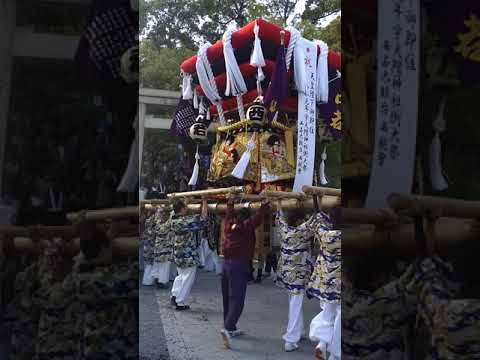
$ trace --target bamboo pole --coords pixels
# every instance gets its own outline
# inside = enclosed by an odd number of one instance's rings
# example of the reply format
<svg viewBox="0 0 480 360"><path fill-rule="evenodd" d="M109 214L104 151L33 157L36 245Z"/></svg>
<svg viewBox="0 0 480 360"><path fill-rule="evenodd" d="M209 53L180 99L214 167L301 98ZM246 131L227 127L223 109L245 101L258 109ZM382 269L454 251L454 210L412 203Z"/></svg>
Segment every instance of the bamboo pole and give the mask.
<svg viewBox="0 0 480 360"><path fill-rule="evenodd" d="M340 197L341 195L341 189L322 187L308 186L306 185L302 187L302 191L306 194L315 195L325 195L336 196Z"/></svg>
<svg viewBox="0 0 480 360"><path fill-rule="evenodd" d="M73 235L73 227L71 226L16 226L0 226L0 234L12 236L29 236L33 231L40 236L46 236L50 237L53 236L60 237L69 236Z"/></svg>
<svg viewBox="0 0 480 360"><path fill-rule="evenodd" d="M233 186L235 187L224 188L210 189L194 191L187 192L183 192L167 194L168 199L179 198L190 197L216 195L233 194L242 193L245 189L241 186Z"/></svg>
<svg viewBox="0 0 480 360"><path fill-rule="evenodd" d="M480 219L480 201L470 201L440 197L412 195L393 193L387 199L389 206L397 212L412 215L424 215L427 213L432 213L437 216L476 219Z"/></svg>
<svg viewBox="0 0 480 360"><path fill-rule="evenodd" d="M96 210L89 210L85 212L84 220L89 221L97 221L119 219L124 218L135 217L139 216L139 206L130 206L128 207L116 208ZM67 219L72 222L74 222L82 216L82 212L76 212L67 214Z"/></svg>
<svg viewBox="0 0 480 360"><path fill-rule="evenodd" d="M153 205L169 205L171 204L171 200L167 199L151 199L147 200L143 200L139 203L142 205L150 204Z"/></svg>
<svg viewBox="0 0 480 360"><path fill-rule="evenodd" d="M377 226L370 225L366 226L361 226L349 227L342 229L342 256L356 256L367 253L378 252L379 256L385 253L401 257L407 257L409 258L417 256L417 245L415 240L414 227L410 225L400 225L389 228L385 228L383 234L376 234ZM447 218L440 218L436 225L437 230L434 238L435 248L438 254L447 257L453 257L462 251L462 245L468 242L478 240L478 233L474 228L475 221L471 220Z"/></svg>
<svg viewBox="0 0 480 360"><path fill-rule="evenodd" d="M115 255L132 255L138 252L138 248L140 243L138 236L119 236L112 239L112 247ZM44 242L34 242L30 237L15 237L13 240L14 247L17 252L35 253L39 253L44 246ZM68 255L76 255L80 250L80 238L74 238L66 244L65 250Z"/></svg>
<svg viewBox="0 0 480 360"><path fill-rule="evenodd" d="M260 195L262 195L267 198L289 199L297 199L302 200L306 198L306 196L304 193L296 192L292 192L272 191L266 190L260 193Z"/></svg>
<svg viewBox="0 0 480 360"><path fill-rule="evenodd" d="M314 209L314 204L312 199L307 199L302 201L294 199L286 199L284 200L280 200L280 205L283 210L287 210L300 209L304 208L307 209ZM332 208L340 206L340 199L335 196L322 196L321 207L324 208ZM215 203L211 204L208 204L208 211L212 213L225 213L227 208L227 204L223 203ZM261 201L256 201L252 202L248 202L241 204L235 204L234 206L235 210L239 210L242 208L249 207L250 209L255 211L259 209L261 205ZM187 206L190 213L201 213L202 204L188 204ZM276 210L276 204L270 203L272 210Z"/></svg>

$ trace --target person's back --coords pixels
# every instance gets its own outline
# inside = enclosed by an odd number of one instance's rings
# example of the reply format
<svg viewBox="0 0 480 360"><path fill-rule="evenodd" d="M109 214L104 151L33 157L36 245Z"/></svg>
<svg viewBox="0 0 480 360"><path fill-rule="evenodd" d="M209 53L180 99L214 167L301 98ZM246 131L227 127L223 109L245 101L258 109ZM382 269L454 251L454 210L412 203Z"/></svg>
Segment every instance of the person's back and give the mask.
<svg viewBox="0 0 480 360"><path fill-rule="evenodd" d="M245 208L240 211L237 216L234 212L233 203L229 202L227 206L227 213L225 218L224 231L224 237L222 243L223 254L225 259L251 261L254 255L255 243L255 230L261 223L269 206L263 203L259 212L253 216L250 216L249 210Z"/></svg>

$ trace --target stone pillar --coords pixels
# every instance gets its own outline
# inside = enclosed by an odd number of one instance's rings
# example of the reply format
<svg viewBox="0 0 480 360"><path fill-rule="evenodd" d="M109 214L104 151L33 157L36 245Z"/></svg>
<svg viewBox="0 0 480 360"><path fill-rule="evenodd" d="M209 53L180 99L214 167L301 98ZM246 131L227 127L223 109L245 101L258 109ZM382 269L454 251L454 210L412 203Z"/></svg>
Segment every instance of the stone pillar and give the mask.
<svg viewBox="0 0 480 360"><path fill-rule="evenodd" d="M6 133L9 114L10 96L13 56L13 50L16 21L16 0L0 0L0 86L0 198L3 192L3 172L5 153Z"/></svg>
<svg viewBox="0 0 480 360"><path fill-rule="evenodd" d="M139 121L138 125L139 143L139 180L141 179L141 175L143 154L144 134L145 127L146 105L145 103L140 102L139 105Z"/></svg>

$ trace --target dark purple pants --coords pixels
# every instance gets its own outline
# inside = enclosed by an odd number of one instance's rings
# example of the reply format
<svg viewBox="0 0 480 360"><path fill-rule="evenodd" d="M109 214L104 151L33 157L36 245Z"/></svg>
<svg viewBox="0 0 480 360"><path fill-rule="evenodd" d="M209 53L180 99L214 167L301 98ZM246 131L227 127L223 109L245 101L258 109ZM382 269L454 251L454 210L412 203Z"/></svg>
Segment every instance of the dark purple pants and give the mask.
<svg viewBox="0 0 480 360"><path fill-rule="evenodd" d="M223 264L222 283L223 306L224 310L224 328L229 331L233 331L236 330L236 325L243 311L247 285L250 269L250 262L243 260L225 260Z"/></svg>

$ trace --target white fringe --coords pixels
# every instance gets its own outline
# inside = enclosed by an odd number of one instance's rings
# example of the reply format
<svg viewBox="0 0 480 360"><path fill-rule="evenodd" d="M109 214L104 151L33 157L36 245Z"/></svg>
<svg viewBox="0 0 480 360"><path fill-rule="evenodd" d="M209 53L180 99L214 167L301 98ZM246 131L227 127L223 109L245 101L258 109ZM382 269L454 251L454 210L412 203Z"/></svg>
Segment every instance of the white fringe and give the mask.
<svg viewBox="0 0 480 360"><path fill-rule="evenodd" d="M445 100L444 98L440 104L438 113L436 118L433 123L433 128L435 133L429 148L429 165L431 184L434 190L438 191L442 191L448 189L448 184L444 177L443 172L441 158L441 145L440 134L445 130L446 126L446 122L444 116L445 104Z"/></svg>
<svg viewBox="0 0 480 360"><path fill-rule="evenodd" d="M195 163L193 170L192 175L188 183L188 185L192 186L196 185L198 181L199 171L199 161L200 157L198 152L199 148L199 145L197 144L196 152L195 157L196 160Z"/></svg>
<svg viewBox="0 0 480 360"><path fill-rule="evenodd" d="M243 179L251 157L251 153L255 147L254 136L252 136L248 142L246 148L247 148L245 152L244 152L232 172L232 176L239 179Z"/></svg>
<svg viewBox="0 0 480 360"><path fill-rule="evenodd" d="M326 149L326 147L325 146L321 155L320 172L320 181L321 185L325 185L328 184L328 180L326 176L325 169L325 162L327 158Z"/></svg>

